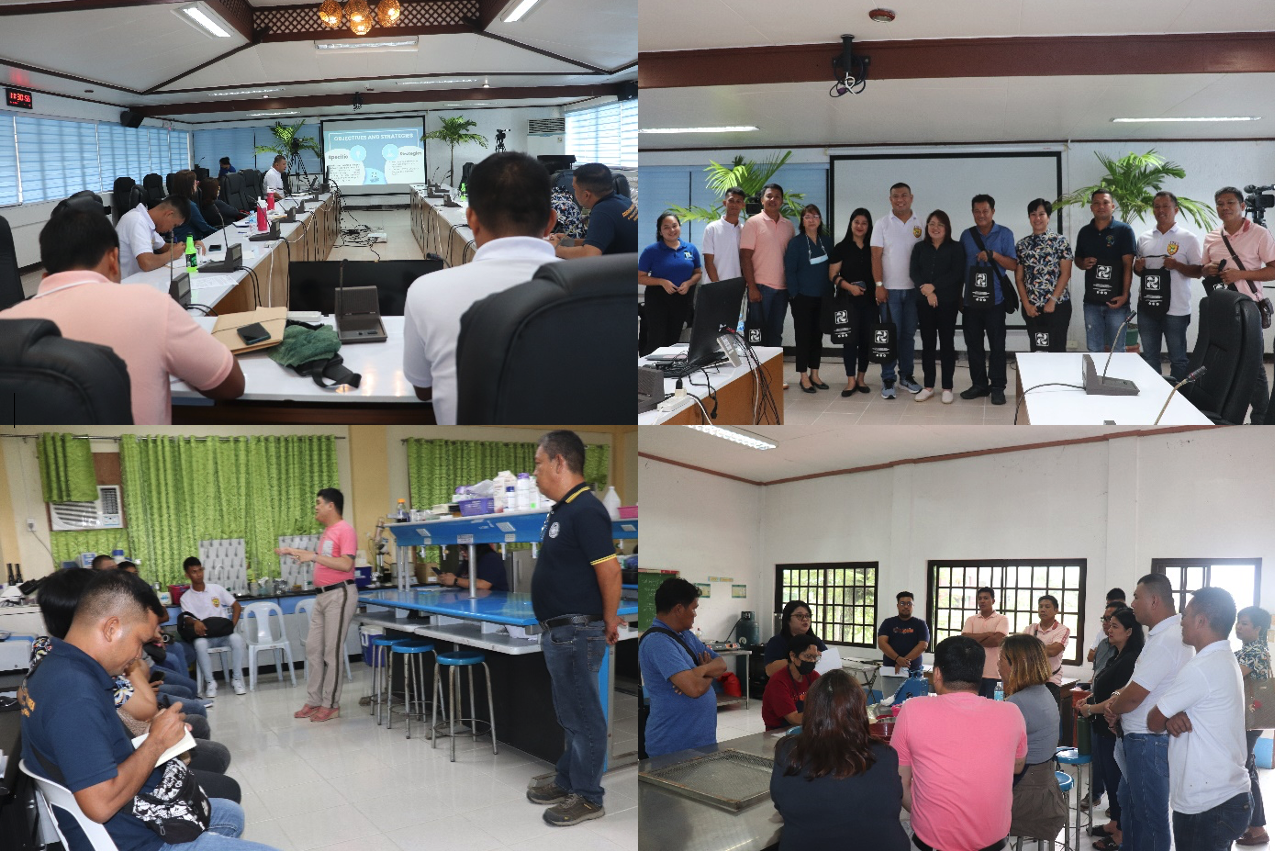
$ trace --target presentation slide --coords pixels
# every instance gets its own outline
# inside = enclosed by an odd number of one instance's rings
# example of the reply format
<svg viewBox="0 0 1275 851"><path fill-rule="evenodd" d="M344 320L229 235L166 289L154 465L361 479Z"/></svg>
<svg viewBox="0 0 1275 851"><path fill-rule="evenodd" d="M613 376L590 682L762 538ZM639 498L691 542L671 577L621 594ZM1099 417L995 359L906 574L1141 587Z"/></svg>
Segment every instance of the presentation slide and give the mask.
<svg viewBox="0 0 1275 851"><path fill-rule="evenodd" d="M366 186L402 185L426 182L424 149L420 139L422 132L419 120L413 125L404 121L395 126L362 126L325 123L323 128L324 160L331 180L343 188Z"/></svg>

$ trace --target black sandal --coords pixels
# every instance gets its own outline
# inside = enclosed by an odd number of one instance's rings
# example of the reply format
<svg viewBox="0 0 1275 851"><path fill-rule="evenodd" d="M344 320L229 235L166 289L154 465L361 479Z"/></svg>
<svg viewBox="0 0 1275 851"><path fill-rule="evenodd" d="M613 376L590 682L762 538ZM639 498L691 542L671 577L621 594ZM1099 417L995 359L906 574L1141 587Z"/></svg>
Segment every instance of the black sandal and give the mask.
<svg viewBox="0 0 1275 851"><path fill-rule="evenodd" d="M1119 851L1120 844L1108 837L1094 842L1092 847L1098 851Z"/></svg>
<svg viewBox="0 0 1275 851"><path fill-rule="evenodd" d="M868 385L864 384L857 387L859 393L868 393L872 392L872 388Z"/></svg>

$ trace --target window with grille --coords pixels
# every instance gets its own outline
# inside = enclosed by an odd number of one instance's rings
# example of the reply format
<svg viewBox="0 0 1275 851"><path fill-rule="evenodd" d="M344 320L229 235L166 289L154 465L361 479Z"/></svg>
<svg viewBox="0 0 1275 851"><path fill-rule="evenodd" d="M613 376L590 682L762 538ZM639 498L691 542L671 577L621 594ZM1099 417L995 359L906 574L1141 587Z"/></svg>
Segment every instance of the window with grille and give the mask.
<svg viewBox="0 0 1275 851"><path fill-rule="evenodd" d="M796 599L806 602L812 609L812 632L827 643L864 647L875 647L875 625L878 562L850 562L777 565L775 613L781 613L786 602Z"/></svg>
<svg viewBox="0 0 1275 851"><path fill-rule="evenodd" d="M638 100L630 100L611 103L596 107L566 113L566 153L575 155L577 163L601 162L611 167L634 167L638 165L637 156Z"/></svg>
<svg viewBox="0 0 1275 851"><path fill-rule="evenodd" d="M1007 617L1011 633L1021 632L1030 624L1038 621L1038 598L1049 593L1059 600L1061 611L1057 618L1071 630L1071 638L1063 657L1063 664L1080 664L1084 647L1086 559L1020 560L989 559L974 561L929 561L928 568L927 622L931 633L931 648L947 637L960 634L967 618L977 614L977 589L990 586L995 592L995 611Z"/></svg>
<svg viewBox="0 0 1275 851"><path fill-rule="evenodd" d="M1232 558L1200 559L1180 559L1153 558L1151 572L1165 575L1174 591L1176 611L1183 612L1191 593L1206 587L1220 587L1228 591L1234 599L1237 609L1258 605L1260 600L1261 558L1238 559Z"/></svg>

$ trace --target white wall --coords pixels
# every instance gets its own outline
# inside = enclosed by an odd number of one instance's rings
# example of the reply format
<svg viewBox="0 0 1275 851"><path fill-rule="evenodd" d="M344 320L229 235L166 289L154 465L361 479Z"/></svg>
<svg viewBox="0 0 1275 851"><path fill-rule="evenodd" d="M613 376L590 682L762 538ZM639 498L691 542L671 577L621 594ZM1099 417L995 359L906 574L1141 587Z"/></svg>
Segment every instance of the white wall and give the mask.
<svg viewBox="0 0 1275 851"><path fill-rule="evenodd" d="M829 561L875 561L879 563L878 622L894 614L894 593L910 589L923 604L927 593L927 561L937 559L1084 557L1087 561L1085 632L1093 636L1108 587L1119 586L1131 594L1137 578L1149 571L1153 557L1256 557L1264 560L1266 577L1275 577L1275 538L1263 518L1275 472L1275 439L1234 428L1171 435L1139 437L921 464L770 486L750 486L642 458L641 485L645 499L641 545L643 567L677 568L691 578L722 570L749 584L749 607L758 610L765 638L772 633L775 564ZM728 609L713 599L709 618L701 618L705 636L721 637L734 621ZM1275 581L1262 584L1261 606L1275 609ZM878 658L867 649L841 648L843 657ZM1076 630L1076 613L1064 612L1063 621Z"/></svg>
<svg viewBox="0 0 1275 851"><path fill-rule="evenodd" d="M459 183L464 162L479 162L495 151L497 128L508 130L505 142L507 150L525 152L533 156L564 153L566 135L550 137L528 136L528 120L561 117L562 111L559 106L468 109L462 107L431 110L426 117L426 132L433 132L441 127L441 119L462 115L478 123L469 132L480 134L487 140L487 147L483 148L475 143L458 145L455 150L455 183ZM450 148L444 143L430 140L427 144L426 154L429 176L438 175L439 182L446 182L451 158Z"/></svg>

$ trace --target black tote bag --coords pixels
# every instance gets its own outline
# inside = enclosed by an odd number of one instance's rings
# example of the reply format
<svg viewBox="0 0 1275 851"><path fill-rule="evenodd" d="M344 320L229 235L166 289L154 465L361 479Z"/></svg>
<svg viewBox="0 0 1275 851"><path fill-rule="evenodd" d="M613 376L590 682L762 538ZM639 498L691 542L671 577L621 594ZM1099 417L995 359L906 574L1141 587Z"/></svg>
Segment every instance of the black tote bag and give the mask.
<svg viewBox="0 0 1275 851"><path fill-rule="evenodd" d="M869 360L874 363L885 364L895 361L897 357L897 339L898 335L897 326L891 315L888 302L885 303L885 320L877 323L873 329L869 347Z"/></svg>

